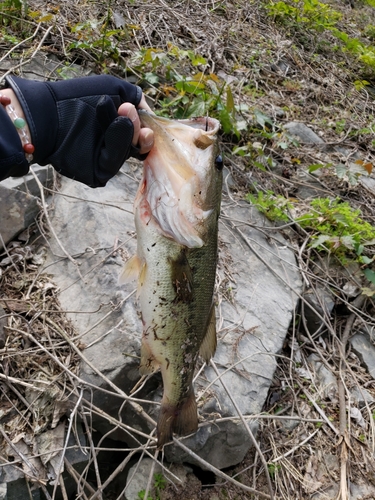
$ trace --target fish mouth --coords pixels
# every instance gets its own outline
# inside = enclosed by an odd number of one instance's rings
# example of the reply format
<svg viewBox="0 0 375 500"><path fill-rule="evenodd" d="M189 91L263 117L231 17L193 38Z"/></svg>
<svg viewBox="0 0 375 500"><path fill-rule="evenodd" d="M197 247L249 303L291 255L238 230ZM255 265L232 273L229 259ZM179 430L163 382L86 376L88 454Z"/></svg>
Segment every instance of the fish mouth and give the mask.
<svg viewBox="0 0 375 500"><path fill-rule="evenodd" d="M173 128L179 123L184 126L189 126L207 133L207 135L214 136L219 131L220 125L219 121L210 117L196 117L188 119L173 120ZM164 130L171 126L171 120L146 111L141 109L138 112L142 127L147 127L152 129L156 134L160 130Z"/></svg>

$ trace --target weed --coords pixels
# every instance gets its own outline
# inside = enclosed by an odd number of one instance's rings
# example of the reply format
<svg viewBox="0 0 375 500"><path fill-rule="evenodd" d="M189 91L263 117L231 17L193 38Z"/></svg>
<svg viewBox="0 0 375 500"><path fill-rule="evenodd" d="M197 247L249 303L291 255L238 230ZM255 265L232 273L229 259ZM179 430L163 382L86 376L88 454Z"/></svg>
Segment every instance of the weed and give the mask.
<svg viewBox="0 0 375 500"><path fill-rule="evenodd" d="M148 500L160 500L160 495L161 491L165 489L167 482L163 474L159 473L155 473L154 476L154 492L155 496L153 499L153 497L149 495L147 499ZM146 500L145 497L145 490L140 490L142 491L138 492L138 496L140 500Z"/></svg>
<svg viewBox="0 0 375 500"><path fill-rule="evenodd" d="M257 207L259 211L272 221L288 221L289 219L288 213L287 211L292 208L292 204L284 197L281 195L275 195L272 191L268 191L264 193L260 191L255 195L249 193L246 197L247 200Z"/></svg>
<svg viewBox="0 0 375 500"><path fill-rule="evenodd" d="M334 253L344 265L349 260L355 260L361 264L368 265L373 262L374 257L370 257L364 253L367 247L370 247L375 244L375 227L361 218L361 211L350 207L349 203L343 202L337 198L333 200L326 198L318 198L311 201L311 211L305 214L297 219L301 226L306 229L310 229L313 233L311 240L311 247L317 249Z"/></svg>
<svg viewBox="0 0 375 500"><path fill-rule="evenodd" d="M326 164L313 164L309 166L308 171L311 173L319 169L327 169L333 167L336 175L339 179L348 182L349 185L353 186L357 185L361 176L365 176L370 175L373 169L372 163L368 162L359 159L355 161L350 161L346 164L339 163L335 165L330 163Z"/></svg>
<svg viewBox="0 0 375 500"><path fill-rule="evenodd" d="M279 465L273 464L275 463L271 463L267 465L269 473L269 474L272 480L274 480L277 472L281 469L281 466Z"/></svg>
<svg viewBox="0 0 375 500"><path fill-rule="evenodd" d="M313 32L320 33L326 31L330 31L342 44L341 49L352 54L367 67L375 71L375 48L372 44L367 45L357 38L352 37L342 30L338 29L337 25L342 16L340 12L336 11L329 6L317 0L290 0L288 1L271 1L266 7L268 14L274 17L276 21L288 26L299 29L305 27ZM364 35L371 39L375 36L375 31L374 26L370 25L365 30ZM367 0L369 4L375 3L375 0ZM336 48L332 45L332 49Z"/></svg>
<svg viewBox="0 0 375 500"><path fill-rule="evenodd" d="M169 43L168 52L153 48L143 49L137 53L135 61L136 69L144 74L144 79L150 84L155 85L164 96L159 102L161 108L160 113L165 116L173 115L173 117L179 119L210 114L220 120L224 133L229 134L234 134L239 138L242 131L247 129L247 124L240 113L248 109L245 105L239 106L235 104L231 86L213 73L205 73L206 61L203 57L191 50L183 50ZM184 62L184 74L180 73L181 62ZM197 71L198 65L202 71Z"/></svg>

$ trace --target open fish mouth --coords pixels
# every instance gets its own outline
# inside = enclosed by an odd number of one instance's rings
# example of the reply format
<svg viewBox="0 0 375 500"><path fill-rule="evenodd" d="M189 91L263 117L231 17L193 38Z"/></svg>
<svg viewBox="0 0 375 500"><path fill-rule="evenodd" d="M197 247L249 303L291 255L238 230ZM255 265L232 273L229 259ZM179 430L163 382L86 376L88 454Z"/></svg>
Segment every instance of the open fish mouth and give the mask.
<svg viewBox="0 0 375 500"><path fill-rule="evenodd" d="M204 244L204 236L202 230L205 221L212 212L212 205L207 194L208 171L212 165L213 148L215 147L217 134L220 125L218 121L212 118L201 117L185 120L174 121L148 113L142 110L139 113L142 125L149 127L154 131L155 144L145 161L144 189L147 190L147 199L153 216L166 236L189 248L198 248Z"/></svg>

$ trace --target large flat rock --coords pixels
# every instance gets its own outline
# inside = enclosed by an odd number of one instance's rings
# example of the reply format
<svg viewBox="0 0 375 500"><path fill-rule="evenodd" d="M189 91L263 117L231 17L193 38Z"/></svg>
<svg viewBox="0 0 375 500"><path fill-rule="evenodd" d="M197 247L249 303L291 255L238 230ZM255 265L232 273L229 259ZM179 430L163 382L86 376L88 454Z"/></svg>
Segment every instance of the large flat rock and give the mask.
<svg viewBox="0 0 375 500"><path fill-rule="evenodd" d="M298 300L301 284L293 253L276 230L263 230L271 224L255 208L244 202L235 203L224 197L219 233L220 241L220 258L218 273L218 346L214 361L220 374L219 379L213 367L205 367L194 382L202 424L199 431L184 442L201 457L217 467L222 468L239 463L251 446L249 435L239 419L231 397L243 415L252 415L261 411L276 367L275 355L280 351ZM138 368L142 326L133 284L118 286L118 280L124 261L135 252L136 243L132 206L140 174L140 168L134 172L127 166L106 188L93 190L71 180L63 180L60 194L54 199L55 209L51 217L56 232L65 249L75 259L76 264L67 258L57 242L51 239L51 248L45 268L59 286L61 303L74 324L82 342L87 346L82 353L92 365L82 362L80 375L85 381L98 387L93 393L93 402L109 413L117 417L123 399L101 390L109 387L98 370L128 394L139 379ZM161 377L155 374L136 397L159 402L162 392ZM126 404L120 416L129 425L148 433L151 427ZM167 460L195 462L174 445L165 448ZM96 420L95 427L106 433L110 429L105 421ZM153 418L157 417L159 406L152 404L145 408ZM132 441L128 434L116 432L110 435L126 441ZM254 431L257 427L256 422L251 425Z"/></svg>

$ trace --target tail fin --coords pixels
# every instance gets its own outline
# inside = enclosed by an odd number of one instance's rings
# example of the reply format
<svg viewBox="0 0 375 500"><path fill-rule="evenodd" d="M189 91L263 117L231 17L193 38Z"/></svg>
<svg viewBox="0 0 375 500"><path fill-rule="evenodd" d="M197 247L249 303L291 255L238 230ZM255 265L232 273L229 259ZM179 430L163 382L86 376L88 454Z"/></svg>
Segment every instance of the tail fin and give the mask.
<svg viewBox="0 0 375 500"><path fill-rule="evenodd" d="M187 396L182 402L177 405L173 405L162 400L162 402L157 425L157 447L160 449L167 443L172 440L173 432L179 435L186 435L197 431L198 425L197 405L196 402L193 387L191 387Z"/></svg>

